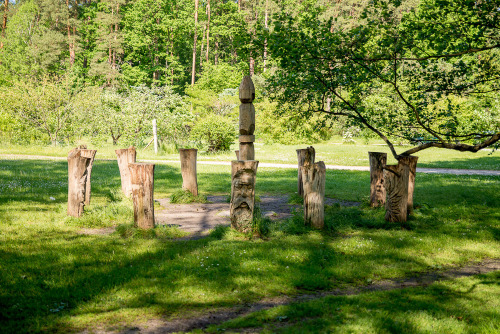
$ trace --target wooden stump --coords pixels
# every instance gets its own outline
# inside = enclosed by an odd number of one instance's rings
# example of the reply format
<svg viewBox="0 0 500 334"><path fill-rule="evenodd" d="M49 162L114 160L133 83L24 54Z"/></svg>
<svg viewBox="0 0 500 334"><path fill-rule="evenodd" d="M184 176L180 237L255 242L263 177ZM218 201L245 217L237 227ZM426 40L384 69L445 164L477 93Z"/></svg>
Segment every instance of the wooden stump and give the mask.
<svg viewBox="0 0 500 334"><path fill-rule="evenodd" d="M407 222L408 193L409 177L409 166L403 163L399 163L396 165L386 165L384 168L384 175L387 198L385 205L386 211L385 220L392 222Z"/></svg>
<svg viewBox="0 0 500 334"><path fill-rule="evenodd" d="M417 156L404 156L399 159L399 163L403 163L408 165L409 167L409 174L408 197L408 203L407 214L409 215L413 213L413 197L415 182L416 173L416 169L418 158Z"/></svg>
<svg viewBox="0 0 500 334"><path fill-rule="evenodd" d="M91 189L91 173L95 156L97 151L95 150L81 149L81 156L91 159L87 168L87 177L85 195L85 205L89 205L90 203Z"/></svg>
<svg viewBox="0 0 500 334"><path fill-rule="evenodd" d="M130 163L128 166L130 173L131 186L134 212L134 220L136 227L144 229L155 228L154 213L154 201L153 197L154 187L154 164L140 163Z"/></svg>
<svg viewBox="0 0 500 334"><path fill-rule="evenodd" d="M255 183L258 161L240 161L232 161L231 176L232 176L231 191L231 199L230 208L231 226L235 229L243 233L250 232L252 228L253 217L255 202Z"/></svg>
<svg viewBox="0 0 500 334"><path fill-rule="evenodd" d="M306 224L308 224L317 229L322 229L324 226L324 203L325 189L326 167L323 161L316 163L306 163L301 167L304 195L304 219Z"/></svg>
<svg viewBox="0 0 500 334"><path fill-rule="evenodd" d="M255 157L254 144L253 142L240 142L239 147L239 160L254 160Z"/></svg>
<svg viewBox="0 0 500 334"><path fill-rule="evenodd" d="M370 172L370 206L375 207L384 206L386 199L386 192L384 184L384 174L383 169L387 162L387 154L379 152L369 152Z"/></svg>
<svg viewBox="0 0 500 334"><path fill-rule="evenodd" d="M298 193L300 196L304 196L303 185L301 167L306 163L308 163L313 164L315 159L315 149L311 146L305 149L296 149L298 161L298 183L297 181L298 189Z"/></svg>
<svg viewBox="0 0 500 334"><path fill-rule="evenodd" d="M80 217L83 212L85 204L88 178L88 168L91 162L91 158L82 156L82 150L78 149L74 149L69 152L68 159L68 207L67 214L74 217Z"/></svg>
<svg viewBox="0 0 500 334"><path fill-rule="evenodd" d="M130 169L129 171L128 164L136 162L136 151L135 147L131 146L129 148L116 150L117 159L120 172L122 192L128 197L132 196Z"/></svg>
<svg viewBox="0 0 500 334"><path fill-rule="evenodd" d="M181 172L183 181L182 188L191 192L194 196L198 196L197 171L197 149L179 149L181 165Z"/></svg>

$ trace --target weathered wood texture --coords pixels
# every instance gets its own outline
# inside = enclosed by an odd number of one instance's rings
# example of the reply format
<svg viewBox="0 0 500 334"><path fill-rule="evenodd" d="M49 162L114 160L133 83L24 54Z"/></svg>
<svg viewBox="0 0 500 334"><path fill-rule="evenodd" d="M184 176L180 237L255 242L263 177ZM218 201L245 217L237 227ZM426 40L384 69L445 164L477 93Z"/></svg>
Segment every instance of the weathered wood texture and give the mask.
<svg viewBox="0 0 500 334"><path fill-rule="evenodd" d="M198 196L197 171L197 149L179 149L181 166L181 172L183 181L182 188L191 192L194 196Z"/></svg>
<svg viewBox="0 0 500 334"><path fill-rule="evenodd" d="M239 160L239 150L235 150L236 160Z"/></svg>
<svg viewBox="0 0 500 334"><path fill-rule="evenodd" d="M369 152L370 174L370 206L375 207L384 206L386 199L386 192L384 184L384 174L383 169L387 162L387 153L375 152Z"/></svg>
<svg viewBox="0 0 500 334"><path fill-rule="evenodd" d="M230 214L232 227L237 230L245 233L251 231L255 204L255 183L258 161L240 161L232 161L231 172L232 181L231 186L231 191Z"/></svg>
<svg viewBox="0 0 500 334"><path fill-rule="evenodd" d="M298 193L300 196L304 196L303 185L301 167L306 163L308 163L313 164L315 160L315 149L311 146L305 149L296 149L298 161L298 183L297 181L298 189Z"/></svg>
<svg viewBox="0 0 500 334"><path fill-rule="evenodd" d="M129 198L132 194L130 172L128 165L136 162L136 151L135 147L131 146L126 149L120 149L115 151L120 172L122 192Z"/></svg>
<svg viewBox="0 0 500 334"><path fill-rule="evenodd" d="M95 150L81 149L81 156L91 159L87 168L87 177L85 195L85 205L89 205L90 203L91 191L91 173L95 156L97 151Z"/></svg>
<svg viewBox="0 0 500 334"><path fill-rule="evenodd" d="M403 163L408 165L409 167L409 174L408 197L408 203L407 214L409 215L413 213L413 199L415 183L416 171L417 164L418 158L417 156L404 156L399 159L399 163Z"/></svg>
<svg viewBox="0 0 500 334"><path fill-rule="evenodd" d="M239 96L241 103L239 110L239 155L238 160L254 160L255 156L254 143L255 139L254 135L255 127L255 109L252 103L255 97L255 89L250 76L245 76L242 81L239 88Z"/></svg>
<svg viewBox="0 0 500 334"><path fill-rule="evenodd" d="M409 166L404 163L399 163L396 165L386 165L384 168L384 180L387 196L385 206L386 210L385 219L391 222L407 222L408 193L409 177Z"/></svg>
<svg viewBox="0 0 500 334"><path fill-rule="evenodd" d="M140 163L130 163L128 166L130 174L131 186L134 211L134 221L137 227L144 229L155 228L154 213L154 200L153 196L154 190L154 170L155 166L154 164Z"/></svg>
<svg viewBox="0 0 500 334"><path fill-rule="evenodd" d="M324 203L325 189L326 167L323 161L316 163L310 163L306 162L301 168L304 194L304 219L306 224L308 224L317 229L322 229L324 226Z"/></svg>
<svg viewBox="0 0 500 334"><path fill-rule="evenodd" d="M88 175L88 168L92 158L82 156L82 150L78 149L74 149L69 152L68 159L68 207L67 214L74 217L80 217L83 213L85 204Z"/></svg>

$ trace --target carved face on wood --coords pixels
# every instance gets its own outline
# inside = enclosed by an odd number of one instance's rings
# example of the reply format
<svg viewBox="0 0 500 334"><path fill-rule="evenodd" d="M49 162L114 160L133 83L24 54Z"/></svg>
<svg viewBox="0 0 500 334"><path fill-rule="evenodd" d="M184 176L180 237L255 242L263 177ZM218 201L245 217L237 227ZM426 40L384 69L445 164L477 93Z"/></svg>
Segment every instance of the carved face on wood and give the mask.
<svg viewBox="0 0 500 334"><path fill-rule="evenodd" d="M237 226L248 225L249 229L251 226L251 222L253 217L254 201L255 179L255 174L253 170L249 169L240 169L234 176L232 182L232 188L231 211L232 223Z"/></svg>

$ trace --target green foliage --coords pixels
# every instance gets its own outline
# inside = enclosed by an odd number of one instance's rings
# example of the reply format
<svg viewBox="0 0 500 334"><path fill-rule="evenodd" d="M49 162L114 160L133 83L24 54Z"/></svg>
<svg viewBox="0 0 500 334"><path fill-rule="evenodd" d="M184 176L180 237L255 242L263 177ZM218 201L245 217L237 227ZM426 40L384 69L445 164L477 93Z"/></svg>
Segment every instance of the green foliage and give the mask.
<svg viewBox="0 0 500 334"><path fill-rule="evenodd" d="M218 115L209 115L197 121L191 132L190 137L193 140L203 144L207 148L209 152L227 151L230 149L230 145L234 142L236 135L235 127L232 122L228 119Z"/></svg>
<svg viewBox="0 0 500 334"><path fill-rule="evenodd" d="M207 198L205 195L200 195L194 196L190 191L181 189L176 191L171 195L170 199L170 203L177 204L201 203L208 203Z"/></svg>

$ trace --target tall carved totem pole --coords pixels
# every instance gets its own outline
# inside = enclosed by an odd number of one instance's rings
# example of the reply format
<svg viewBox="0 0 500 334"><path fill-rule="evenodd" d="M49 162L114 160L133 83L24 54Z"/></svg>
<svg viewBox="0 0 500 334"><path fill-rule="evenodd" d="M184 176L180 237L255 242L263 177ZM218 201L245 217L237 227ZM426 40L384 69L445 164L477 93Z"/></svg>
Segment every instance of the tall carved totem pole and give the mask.
<svg viewBox="0 0 500 334"><path fill-rule="evenodd" d="M247 232L251 231L255 204L255 184L258 161L255 160L254 145L255 138L254 134L255 126L255 109L253 105L253 101L255 97L255 88L250 76L245 76L242 81L239 88L239 98L241 102L239 110L239 156L238 160L232 161L231 175L232 179L231 188L231 200L230 209L231 223L232 227L241 232Z"/></svg>

